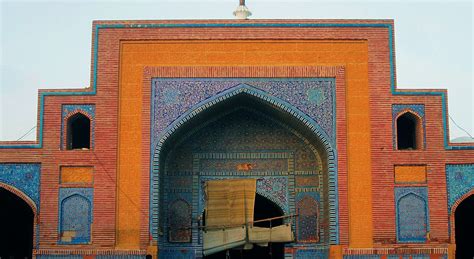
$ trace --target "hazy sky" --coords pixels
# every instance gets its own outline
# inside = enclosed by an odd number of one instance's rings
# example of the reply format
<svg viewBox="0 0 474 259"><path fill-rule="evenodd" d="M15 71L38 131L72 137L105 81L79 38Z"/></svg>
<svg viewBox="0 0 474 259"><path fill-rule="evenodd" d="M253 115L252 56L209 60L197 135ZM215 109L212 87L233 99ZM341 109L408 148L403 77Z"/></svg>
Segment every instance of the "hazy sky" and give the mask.
<svg viewBox="0 0 474 259"><path fill-rule="evenodd" d="M41 88L80 88L89 86L90 70L92 20L153 19L233 19L232 12L238 4L238 0L214 0L186 1L172 0L136 1L5 1L0 0L0 49L0 140L16 140L36 125L37 111L37 90ZM253 13L252 19L272 18L281 19L297 19L301 18L322 19L332 18L343 19L395 19L395 39L398 88L425 88L448 89L449 114L463 128L474 136L473 38L473 4L469 1L395 1L391 2L379 1L309 1L293 0L289 1L247 0L247 5ZM451 121L450 128L451 138L468 135L458 129ZM36 138L34 131L23 140L32 140Z"/></svg>

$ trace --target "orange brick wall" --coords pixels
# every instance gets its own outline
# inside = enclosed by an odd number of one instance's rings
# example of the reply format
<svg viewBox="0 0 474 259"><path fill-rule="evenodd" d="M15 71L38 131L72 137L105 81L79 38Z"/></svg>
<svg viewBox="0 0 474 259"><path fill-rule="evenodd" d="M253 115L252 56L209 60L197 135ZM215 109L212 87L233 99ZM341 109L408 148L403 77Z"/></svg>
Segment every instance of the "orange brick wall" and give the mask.
<svg viewBox="0 0 474 259"><path fill-rule="evenodd" d="M120 125L128 125L120 130L120 145L127 148L120 149L119 162L119 187L127 193L123 199L119 197L118 242L126 247L131 244L138 244L139 233L138 210L125 197L138 197L140 184L134 176L142 162L137 157L141 148L139 123L141 119L141 99L135 96L141 92L143 69L148 66L201 66L205 65L218 66L222 64L229 66L274 66L321 65L326 66L343 65L347 72L347 92L355 96L347 101L348 117L354 128L349 127L349 144L353 153L350 155L349 170L353 172L349 177L352 183L349 188L353 199L363 211L370 211L371 202L370 185L370 150L367 146L370 142L369 124L368 117L364 115L368 110L368 90L366 73L367 69L368 48L365 41L307 41L227 41L223 42L195 41L191 43L185 41L159 42L122 42L121 49L121 94L125 95L133 92L133 97L121 98L121 107L128 107L120 110L121 121ZM354 234L352 245L370 246L372 231L370 224L366 223L370 215L353 210L349 218L352 228L349 232ZM126 229L126 237L120 237L121 228ZM367 181L357 181L361 176ZM130 217L130 213L135 213L136 217ZM135 235L127 231L134 229ZM133 240L131 235L136 236Z"/></svg>

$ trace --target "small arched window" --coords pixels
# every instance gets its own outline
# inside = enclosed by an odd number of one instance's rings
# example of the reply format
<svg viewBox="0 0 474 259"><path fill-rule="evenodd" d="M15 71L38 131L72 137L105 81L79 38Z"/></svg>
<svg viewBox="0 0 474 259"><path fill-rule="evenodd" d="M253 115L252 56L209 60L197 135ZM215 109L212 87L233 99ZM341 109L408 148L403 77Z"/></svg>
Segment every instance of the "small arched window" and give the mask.
<svg viewBox="0 0 474 259"><path fill-rule="evenodd" d="M422 129L421 122L420 118L411 112L406 112L399 116L396 121L397 139L397 150L411 150L420 149L422 146Z"/></svg>
<svg viewBox="0 0 474 259"><path fill-rule="evenodd" d="M69 118L68 117L67 124L67 138L66 147L68 150L77 149L90 149L90 143L91 123L90 119L86 116L81 113L77 113Z"/></svg>

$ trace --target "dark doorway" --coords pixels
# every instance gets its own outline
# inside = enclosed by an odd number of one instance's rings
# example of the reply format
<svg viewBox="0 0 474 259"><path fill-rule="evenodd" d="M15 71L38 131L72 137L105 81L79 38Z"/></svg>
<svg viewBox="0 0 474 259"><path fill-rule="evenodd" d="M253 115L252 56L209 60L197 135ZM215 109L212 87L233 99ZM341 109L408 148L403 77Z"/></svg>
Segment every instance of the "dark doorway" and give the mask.
<svg viewBox="0 0 474 259"><path fill-rule="evenodd" d="M414 115L407 111L406 113L397 118L397 144L398 150L417 149L417 119Z"/></svg>
<svg viewBox="0 0 474 259"><path fill-rule="evenodd" d="M474 195L471 195L459 204L455 212L455 229L456 251L456 258L459 259L470 258L474 258L474 199Z"/></svg>
<svg viewBox="0 0 474 259"><path fill-rule="evenodd" d="M33 232L34 214L30 206L20 198L6 189L0 187L0 258L32 258Z"/></svg>
<svg viewBox="0 0 474 259"><path fill-rule="evenodd" d="M67 149L90 149L90 119L81 113L77 113L68 119L67 136Z"/></svg>
<svg viewBox="0 0 474 259"><path fill-rule="evenodd" d="M262 247L255 244L252 249L248 250L244 250L240 248L228 250L228 254L231 259L249 258L268 259L284 259L284 243L269 243L267 247ZM276 217L283 216L281 209L274 203L268 199L256 193L254 213L254 221ZM273 227L278 226L283 224L283 219L276 219L276 220L260 222L255 223L254 225L260 227ZM218 259L227 258L227 251L222 251L222 252L211 255L204 257L207 259Z"/></svg>

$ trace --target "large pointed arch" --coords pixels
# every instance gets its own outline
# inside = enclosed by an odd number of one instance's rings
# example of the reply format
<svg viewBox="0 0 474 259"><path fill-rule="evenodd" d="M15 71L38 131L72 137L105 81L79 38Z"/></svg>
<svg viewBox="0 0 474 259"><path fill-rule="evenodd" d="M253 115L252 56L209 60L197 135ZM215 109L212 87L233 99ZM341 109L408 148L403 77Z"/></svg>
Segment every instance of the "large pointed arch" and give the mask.
<svg viewBox="0 0 474 259"><path fill-rule="evenodd" d="M273 96L264 91L247 84L242 83L209 98L195 105L173 122L158 135L158 140L156 146L152 147L151 153L150 200L151 213L150 217L150 229L153 239L158 239L159 195L159 181L161 157L163 153L173 141L173 137L181 130L191 127L196 124L204 117L206 113L210 113L215 108L220 106L221 108L231 104L231 101L239 99L251 101L258 104L268 112L291 124L295 127L301 129L304 134L317 144L320 150L324 151L323 158L328 175L329 218L330 218L329 228L330 236L329 240L331 244L339 244L338 216L338 201L337 178L337 155L334 141L330 138L324 130L320 127L316 121L289 103Z"/></svg>
<svg viewBox="0 0 474 259"><path fill-rule="evenodd" d="M32 227L32 232L31 242L32 240L31 246L32 250L36 249L38 244L39 239L37 237L39 229L38 228L38 221L39 219L38 208L35 202L30 197L20 190L11 185L1 182L0 183L0 189L3 189L22 200L31 210L33 218Z"/></svg>

